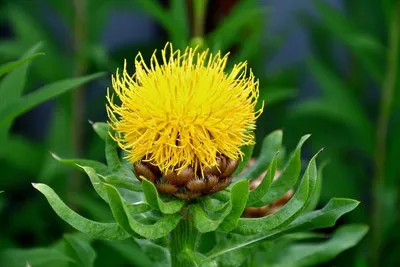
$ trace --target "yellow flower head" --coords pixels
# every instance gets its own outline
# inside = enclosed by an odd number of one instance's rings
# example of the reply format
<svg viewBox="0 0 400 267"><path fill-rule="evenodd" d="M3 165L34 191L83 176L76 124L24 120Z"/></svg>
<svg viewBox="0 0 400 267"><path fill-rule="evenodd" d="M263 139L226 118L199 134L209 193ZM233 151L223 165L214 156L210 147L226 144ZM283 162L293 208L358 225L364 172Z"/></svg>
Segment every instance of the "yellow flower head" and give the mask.
<svg viewBox="0 0 400 267"><path fill-rule="evenodd" d="M172 45L168 45L161 51L162 63L159 63L155 51L151 58L150 66L146 65L140 53L135 60L135 73L131 76L126 69L126 61L122 74L117 70L116 75L112 79L112 87L122 103L117 105L108 91L107 98L108 102L107 111L109 118L109 124L116 133L114 137L121 148L128 152L129 161L136 162L141 160L147 161L156 166L163 172L174 170L180 171L189 166L201 171L217 164L216 157L219 152L234 160L242 157L241 146L253 144L254 140L252 132L255 128L255 120L261 114L262 108L255 112L255 106L259 95L258 84L251 70L247 72L247 63L243 62L234 66L230 73L224 73L228 55L222 57L220 53L213 55L206 51L201 53L195 48L187 48L183 53L179 50L174 51Z"/></svg>

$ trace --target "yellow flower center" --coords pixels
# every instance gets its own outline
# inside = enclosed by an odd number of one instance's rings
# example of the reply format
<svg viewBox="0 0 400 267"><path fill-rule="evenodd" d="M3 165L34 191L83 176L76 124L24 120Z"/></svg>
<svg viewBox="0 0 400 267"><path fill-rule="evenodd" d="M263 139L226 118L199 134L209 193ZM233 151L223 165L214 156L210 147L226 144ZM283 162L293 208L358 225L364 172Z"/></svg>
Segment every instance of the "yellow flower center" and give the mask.
<svg viewBox="0 0 400 267"><path fill-rule="evenodd" d="M219 152L232 159L238 159L243 156L239 147L255 143L252 132L255 128L255 120L261 114L262 108L255 112L255 106L259 95L258 88L258 82L251 71L247 71L247 63L243 62L234 66L230 73L224 73L228 55L221 57L220 53L213 55L207 51L198 52L196 48L187 48L183 53L179 50L174 51L171 45L167 45L161 52L163 64L159 64L155 51L151 58L150 67L146 65L140 53L135 60L135 72L132 76L127 73L126 62L121 75L118 70L112 80L113 89L121 102L120 106L114 102L109 90L107 96L108 103L107 110L109 118L109 124L116 133L114 137L121 148L128 152L129 161L135 162L141 160L148 161L157 166L163 172L170 170L182 170L190 165L196 170L200 170L217 165L216 157Z"/></svg>

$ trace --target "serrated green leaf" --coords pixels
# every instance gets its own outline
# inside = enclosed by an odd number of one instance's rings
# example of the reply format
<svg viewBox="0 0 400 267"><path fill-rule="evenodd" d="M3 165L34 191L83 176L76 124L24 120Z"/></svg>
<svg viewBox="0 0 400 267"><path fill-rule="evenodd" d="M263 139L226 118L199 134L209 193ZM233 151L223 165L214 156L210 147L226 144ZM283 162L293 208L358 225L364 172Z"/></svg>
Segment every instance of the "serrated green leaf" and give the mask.
<svg viewBox="0 0 400 267"><path fill-rule="evenodd" d="M110 128L108 124L103 122L96 122L91 124L94 130L102 140L106 141L108 134Z"/></svg>
<svg viewBox="0 0 400 267"><path fill-rule="evenodd" d="M88 242L86 242L82 239L77 237L76 235L70 234L65 234L63 237L71 252L73 252L71 256L79 262L79 266L86 267L93 267L96 256L96 252L95 251Z"/></svg>
<svg viewBox="0 0 400 267"><path fill-rule="evenodd" d="M253 206L257 207L266 205L278 199L295 186L296 183L300 174L301 168L301 149L304 143L311 135L304 135L300 140L295 150L292 154L288 162L282 172L279 178L272 183L267 195L260 201Z"/></svg>
<svg viewBox="0 0 400 267"><path fill-rule="evenodd" d="M9 102L7 105L0 109L0 125L4 124L8 120L12 119L29 110L41 103L56 97L70 90L78 87L83 84L95 79L103 75L102 73L94 74L77 78L73 78L56 82L51 84L46 85L40 88L29 94L24 96L19 99Z"/></svg>
<svg viewBox="0 0 400 267"><path fill-rule="evenodd" d="M156 239L165 236L172 230L176 227L182 217L177 213L165 216L152 225L148 225L142 224L134 219L129 215L129 211L126 207L117 189L110 185L102 184L106 188L108 196L111 209L116 220L121 226L124 229L132 235L136 235L137 234L146 238L152 239Z"/></svg>
<svg viewBox="0 0 400 267"><path fill-rule="evenodd" d="M294 216L299 213L306 203L309 195L309 190L310 176L308 171L306 171L300 184L298 189L294 195L285 206L284 206L276 212L270 215L260 218L241 218L238 223L235 232L245 235L252 235L272 230L284 224L288 224L292 220L294 220Z"/></svg>
<svg viewBox="0 0 400 267"><path fill-rule="evenodd" d="M53 158L62 163L73 167L77 169L82 171L83 170L80 166L84 166L92 168L97 172L95 173L105 176L109 174L109 171L107 166L100 162L95 161L91 160L81 159L64 159L53 153L50 154L54 157Z"/></svg>
<svg viewBox="0 0 400 267"><path fill-rule="evenodd" d="M232 207L231 203L229 201L228 205L224 206L224 208L217 213L213 214L208 214L202 207L200 203L196 203L192 204L189 206L191 211L193 215L193 221L196 228L200 233L205 233L214 231L218 228L225 218L229 213L231 211Z"/></svg>
<svg viewBox="0 0 400 267"><path fill-rule="evenodd" d="M282 130L278 130L271 133L265 137L263 141L261 150L260 155L254 164L250 167L243 173L233 180L238 180L246 178L247 179L252 180L256 179L260 175L267 169L270 163L273 159L281 147L283 134Z"/></svg>
<svg viewBox="0 0 400 267"><path fill-rule="evenodd" d="M57 214L61 218L73 227L78 230L92 237L97 239L116 240L121 240L129 237L129 234L122 229L118 224L114 223L102 223L93 221L85 218L78 214L68 207L50 187L44 184L33 184L34 188L40 191L46 198L53 209Z"/></svg>
<svg viewBox="0 0 400 267"><path fill-rule="evenodd" d="M127 209L131 215L134 214L138 214L146 212L151 210L152 209L147 203L141 202L128 203L130 202L126 203L125 204L125 205Z"/></svg>
<svg viewBox="0 0 400 267"><path fill-rule="evenodd" d="M205 196L200 199L201 203L202 203L205 210L213 212L218 212L220 211L228 205L231 203L228 201L222 202L209 196ZM228 198L229 200L229 197Z"/></svg>
<svg viewBox="0 0 400 267"><path fill-rule="evenodd" d="M330 227L334 226L338 218L339 218L344 214L350 212L358 206L359 202L351 199L331 199L323 209L315 211L299 217L289 225L283 228L247 237L243 237L235 242L231 240L226 240L225 242L221 242L212 250L207 254L208 258L212 259L226 253L235 251L251 245L268 240L273 240L286 234L303 231L307 231L315 229Z"/></svg>
<svg viewBox="0 0 400 267"><path fill-rule="evenodd" d="M167 214L173 214L181 210L184 205L184 201L179 199L175 199L168 202L164 202L164 201L160 199L158 192L154 184L148 181L143 177L142 178L142 186L146 201L149 205L155 209L160 210L162 213Z"/></svg>
<svg viewBox="0 0 400 267"><path fill-rule="evenodd" d="M228 232L234 229L238 223L238 221L244 210L245 209L249 193L249 180L241 180L243 181L236 182L233 186L231 190L231 209L228 215L227 215L219 226L218 229L225 232Z"/></svg>
<svg viewBox="0 0 400 267"><path fill-rule="evenodd" d="M21 65L26 63L39 56L46 55L43 53L36 53L32 55L17 61L9 62L4 64L0 66L0 77L1 77L5 74L13 70Z"/></svg>
<svg viewBox="0 0 400 267"><path fill-rule="evenodd" d="M277 156L275 156L275 157L270 164L267 170L267 172L263 178L262 182L254 189L249 192L249 195L246 206L250 207L258 202L267 194L269 190L274 177L275 177L275 174L277 166Z"/></svg>
<svg viewBox="0 0 400 267"><path fill-rule="evenodd" d="M345 225L336 230L333 235L332 238L325 242L321 243L310 243L294 244L285 248L280 253L279 261L272 265L274 267L290 267L315 266L324 263L332 259L345 250L355 246L366 234L368 230L368 226L364 225Z"/></svg>

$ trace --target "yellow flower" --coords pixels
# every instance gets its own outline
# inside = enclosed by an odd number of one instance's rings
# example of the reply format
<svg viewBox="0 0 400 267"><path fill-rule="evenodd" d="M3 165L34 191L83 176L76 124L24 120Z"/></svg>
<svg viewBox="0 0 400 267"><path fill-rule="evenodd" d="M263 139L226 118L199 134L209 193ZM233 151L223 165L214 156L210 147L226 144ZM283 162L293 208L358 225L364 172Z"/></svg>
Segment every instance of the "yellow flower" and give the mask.
<svg viewBox="0 0 400 267"><path fill-rule="evenodd" d="M252 132L255 128L255 120L261 114L262 108L255 112L255 106L259 95L258 88L258 83L251 70L247 71L247 62L236 64L228 74L224 72L227 61L228 55L223 56L219 53L212 55L208 51L200 52L195 48L187 48L183 53L179 50L174 51L172 45L168 45L161 51L162 61L160 65L155 51L151 58L149 67L145 62L140 52L135 59L135 73L131 76L126 69L126 60L122 74L117 70L116 75L112 79L112 86L121 103L116 104L108 89L107 98L108 102L107 109L110 125L116 133L114 137L121 148L128 152L128 159L133 162L147 161L156 166L163 172L171 170L180 171L189 166L201 171L208 167L217 166L216 156L220 153L231 159L237 160L243 156L239 147L255 143Z"/></svg>

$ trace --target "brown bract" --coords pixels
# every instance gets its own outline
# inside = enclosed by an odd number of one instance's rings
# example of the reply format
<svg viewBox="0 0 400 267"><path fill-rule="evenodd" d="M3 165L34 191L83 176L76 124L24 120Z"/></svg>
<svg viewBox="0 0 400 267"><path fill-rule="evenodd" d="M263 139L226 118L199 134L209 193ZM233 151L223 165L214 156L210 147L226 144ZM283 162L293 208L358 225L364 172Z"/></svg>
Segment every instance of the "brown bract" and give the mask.
<svg viewBox="0 0 400 267"><path fill-rule="evenodd" d="M140 182L142 176L155 185L159 193L173 195L181 199L187 200L215 193L224 189L232 182L231 176L238 166L238 161L230 159L224 155L218 154L216 160L218 165L206 169L202 171L195 172L192 166L187 167L180 172L173 170L163 173L154 165L149 162L141 161L134 163L133 171Z"/></svg>

